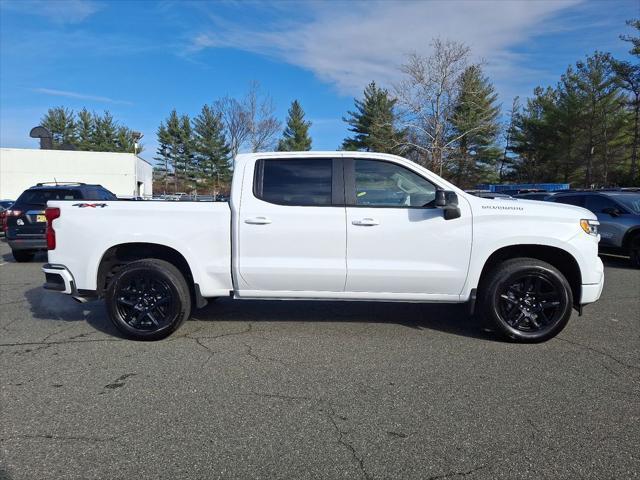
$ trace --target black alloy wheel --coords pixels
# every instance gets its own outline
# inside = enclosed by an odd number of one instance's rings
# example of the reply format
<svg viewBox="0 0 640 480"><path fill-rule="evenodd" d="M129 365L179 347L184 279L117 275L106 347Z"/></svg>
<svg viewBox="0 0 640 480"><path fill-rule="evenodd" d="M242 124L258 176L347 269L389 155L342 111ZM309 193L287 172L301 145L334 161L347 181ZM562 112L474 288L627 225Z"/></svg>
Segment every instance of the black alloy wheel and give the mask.
<svg viewBox="0 0 640 480"><path fill-rule="evenodd" d="M514 329L524 332L540 332L554 325L562 313L562 295L561 288L543 272L537 273L525 273L509 280L498 293L499 314L504 321Z"/></svg>
<svg viewBox="0 0 640 480"><path fill-rule="evenodd" d="M191 314L191 293L184 276L173 264L160 259L146 259L129 263L120 269L110 282L105 297L108 313L113 324L127 337L139 340L157 340L172 334Z"/></svg>
<svg viewBox="0 0 640 480"><path fill-rule="evenodd" d="M559 270L546 262L531 258L517 258L505 261L494 268L483 282L479 290L479 310L485 321L498 333L511 340L530 343L548 340L558 334L566 325L572 313L573 297L571 288L567 280Z"/></svg>
<svg viewBox="0 0 640 480"><path fill-rule="evenodd" d="M141 271L129 276L121 284L116 296L116 300L118 313L130 327L141 330L152 330L166 327L176 316L176 303L170 286L164 278L159 277L148 271Z"/></svg>

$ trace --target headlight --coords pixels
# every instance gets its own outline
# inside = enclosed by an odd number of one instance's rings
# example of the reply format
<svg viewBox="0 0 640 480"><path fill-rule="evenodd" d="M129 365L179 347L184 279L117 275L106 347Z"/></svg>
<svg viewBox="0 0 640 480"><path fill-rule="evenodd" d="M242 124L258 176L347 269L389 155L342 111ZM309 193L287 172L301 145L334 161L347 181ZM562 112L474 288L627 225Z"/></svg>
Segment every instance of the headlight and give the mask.
<svg viewBox="0 0 640 480"><path fill-rule="evenodd" d="M595 220L581 219L580 222L581 227L586 233L595 236L599 235L598 234L598 227L600 224L599 222Z"/></svg>

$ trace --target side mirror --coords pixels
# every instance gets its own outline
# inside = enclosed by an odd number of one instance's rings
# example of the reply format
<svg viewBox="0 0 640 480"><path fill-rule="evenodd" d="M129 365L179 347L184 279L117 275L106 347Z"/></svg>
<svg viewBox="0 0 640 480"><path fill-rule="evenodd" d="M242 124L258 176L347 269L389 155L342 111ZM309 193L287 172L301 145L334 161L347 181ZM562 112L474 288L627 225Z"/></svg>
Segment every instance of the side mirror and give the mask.
<svg viewBox="0 0 640 480"><path fill-rule="evenodd" d="M438 190L437 189L436 194L435 203L436 207L444 209L444 216L445 220L449 220L458 218L462 215L458 206L458 198L456 193L452 191Z"/></svg>
<svg viewBox="0 0 640 480"><path fill-rule="evenodd" d="M619 210L613 207L607 207L602 210L602 212L608 214L613 217L618 217L620 214Z"/></svg>

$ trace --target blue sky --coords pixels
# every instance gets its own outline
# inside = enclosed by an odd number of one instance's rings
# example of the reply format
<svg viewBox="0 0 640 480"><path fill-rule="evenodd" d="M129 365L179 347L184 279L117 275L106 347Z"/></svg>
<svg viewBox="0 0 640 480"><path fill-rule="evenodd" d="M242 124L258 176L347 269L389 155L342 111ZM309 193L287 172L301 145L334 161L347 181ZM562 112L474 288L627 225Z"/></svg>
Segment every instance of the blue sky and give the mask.
<svg viewBox="0 0 640 480"><path fill-rule="evenodd" d="M292 99L300 100L312 124L313 149L336 149L348 132L342 118L369 80L391 87L400 77L398 67L407 53L428 54L432 37L463 41L471 47L475 58L484 60L487 73L495 84L505 111L515 95L528 96L536 85L553 85L568 65L599 48L626 59L629 46L617 38L622 33L631 33L624 20L640 16L640 3L636 0L584 1L579 0L535 1L425 1L317 2L93 1L69 0L30 1L0 0L0 146L37 148L37 141L27 136L49 107L63 105L73 109L108 110L121 122L144 133L145 157L150 160L155 152L155 130L173 107L181 113L196 114L203 105L225 95L242 96L252 79L259 81L263 91L271 94L282 120Z"/></svg>

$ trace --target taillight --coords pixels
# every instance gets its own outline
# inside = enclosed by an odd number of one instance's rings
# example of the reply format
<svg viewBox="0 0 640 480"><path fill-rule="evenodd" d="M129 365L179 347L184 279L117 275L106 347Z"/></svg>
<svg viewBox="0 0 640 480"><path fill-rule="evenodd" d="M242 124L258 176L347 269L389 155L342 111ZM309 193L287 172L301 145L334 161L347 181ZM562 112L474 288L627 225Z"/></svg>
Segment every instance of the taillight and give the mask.
<svg viewBox="0 0 640 480"><path fill-rule="evenodd" d="M45 216L47 221L46 232L47 250L54 250L56 247L56 240L55 231L53 227L53 220L60 217L60 208L50 207L45 209Z"/></svg>

